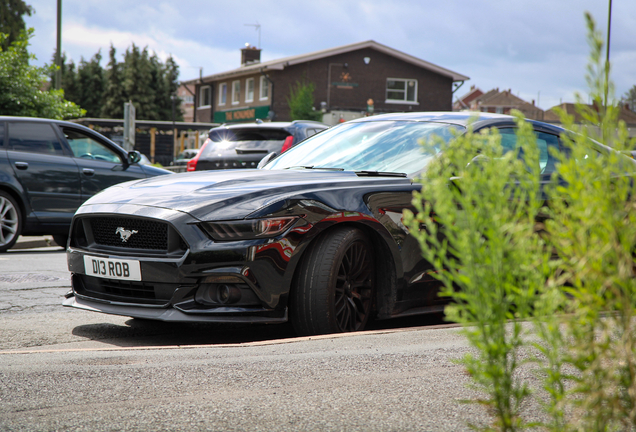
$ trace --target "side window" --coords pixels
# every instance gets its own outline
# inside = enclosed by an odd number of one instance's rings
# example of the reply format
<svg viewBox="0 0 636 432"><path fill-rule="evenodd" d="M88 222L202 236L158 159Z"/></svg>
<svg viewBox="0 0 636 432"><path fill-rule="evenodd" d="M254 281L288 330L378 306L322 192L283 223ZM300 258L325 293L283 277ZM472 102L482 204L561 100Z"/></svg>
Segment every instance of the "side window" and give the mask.
<svg viewBox="0 0 636 432"><path fill-rule="evenodd" d="M259 91L259 100L267 100L269 97L269 82L265 76L261 76L260 78Z"/></svg>
<svg viewBox="0 0 636 432"><path fill-rule="evenodd" d="M240 81L233 81L232 84L232 104L238 104L240 101L240 87L241 89Z"/></svg>
<svg viewBox="0 0 636 432"><path fill-rule="evenodd" d="M1 149L4 145L4 140L5 136L4 131L4 123L2 122L0 122L0 147Z"/></svg>
<svg viewBox="0 0 636 432"><path fill-rule="evenodd" d="M51 125L46 123L28 122L13 122L9 124L9 146L11 150L18 151L63 156L64 152L56 134Z"/></svg>
<svg viewBox="0 0 636 432"><path fill-rule="evenodd" d="M537 142L539 145L540 154L541 174L550 174L556 170L556 159L551 153L559 150L559 140L557 136L550 134L539 132L537 132Z"/></svg>
<svg viewBox="0 0 636 432"><path fill-rule="evenodd" d="M248 78L247 80L246 78L246 83L245 102L253 102L254 98L254 78Z"/></svg>
<svg viewBox="0 0 636 432"><path fill-rule="evenodd" d="M211 105L211 87L209 86L204 86L200 88L200 94L199 107L206 107Z"/></svg>
<svg viewBox="0 0 636 432"><path fill-rule="evenodd" d="M387 78L386 85L386 102L401 103L417 103L417 80L409 79Z"/></svg>
<svg viewBox="0 0 636 432"><path fill-rule="evenodd" d="M74 156L87 159L98 160L116 163L122 163L119 155L112 150L83 132L69 128L63 128L63 132Z"/></svg>
<svg viewBox="0 0 636 432"><path fill-rule="evenodd" d="M221 83L219 86L219 100L218 105L224 105L226 104L227 94L227 83Z"/></svg>
<svg viewBox="0 0 636 432"><path fill-rule="evenodd" d="M537 145L539 150L539 162L542 175L543 174L551 174L555 169L555 158L550 153L549 148L559 149L559 142L557 136L541 132L535 132ZM517 142L517 138L515 133L515 129L509 128L499 129L501 136L501 144L505 152L512 151L516 148Z"/></svg>

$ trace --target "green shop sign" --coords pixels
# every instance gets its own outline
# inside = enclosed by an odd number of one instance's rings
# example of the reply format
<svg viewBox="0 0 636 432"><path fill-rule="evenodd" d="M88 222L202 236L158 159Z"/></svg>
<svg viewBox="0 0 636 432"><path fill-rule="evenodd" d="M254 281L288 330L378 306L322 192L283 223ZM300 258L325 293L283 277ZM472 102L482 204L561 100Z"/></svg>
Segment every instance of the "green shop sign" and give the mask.
<svg viewBox="0 0 636 432"><path fill-rule="evenodd" d="M259 107L236 109L237 110L218 111L214 113L214 123L227 123L246 122L253 121L257 119L267 119L270 110L270 106L259 106Z"/></svg>

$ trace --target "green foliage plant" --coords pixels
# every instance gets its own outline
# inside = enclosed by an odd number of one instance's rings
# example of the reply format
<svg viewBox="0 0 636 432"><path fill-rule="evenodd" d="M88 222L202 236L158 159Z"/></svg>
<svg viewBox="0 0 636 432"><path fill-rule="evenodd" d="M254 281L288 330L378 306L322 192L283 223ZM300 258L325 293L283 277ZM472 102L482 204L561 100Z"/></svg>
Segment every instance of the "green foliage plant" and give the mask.
<svg viewBox="0 0 636 432"><path fill-rule="evenodd" d="M636 147L623 121L619 121L620 105L610 101L614 88L609 79L609 64L602 59L603 41L590 15L586 14L591 55L586 77L593 105L585 105L577 95L576 110L580 121L560 110L562 126L570 132L562 134L563 151L551 154L559 161L550 183L540 192L538 158L532 130L517 113L518 147L523 150L523 162L515 152L503 152L497 130L474 134L471 129L446 145L436 161L420 180L423 188L412 199L416 214L405 210L404 221L420 243L424 257L434 266L434 274L444 285L443 294L454 301L446 310L447 318L460 323L475 354L466 355L460 362L465 366L475 387L487 396L479 401L494 413L494 421L481 429L511 431L535 426L552 431L636 431L636 188L635 184L636 164L623 154ZM534 346L544 391L541 400L550 421L539 424L525 422L520 407L531 391L515 374L522 362L520 353ZM613 152L593 141L601 142L619 151ZM521 324L526 318L534 327ZM543 197L549 198L545 207Z"/></svg>
<svg viewBox="0 0 636 432"><path fill-rule="evenodd" d="M292 120L320 120L322 117L322 112L314 110L314 98L313 94L315 89L314 83L310 82L309 83L297 81L294 87L290 85L290 91L287 100L288 106L290 110L290 116Z"/></svg>
<svg viewBox="0 0 636 432"><path fill-rule="evenodd" d="M28 52L29 40L33 33L33 29L21 32L6 50L0 50L0 115L6 115L63 119L82 117L86 112L74 103L64 99L64 92L60 90L46 89L47 79L51 69L30 65L29 61L35 59L34 55ZM0 33L0 46L6 39L8 35Z"/></svg>
<svg viewBox="0 0 636 432"><path fill-rule="evenodd" d="M115 119L124 117L124 104L127 100L124 93L122 71L123 65L117 61L116 54L116 50L112 44L109 51L109 59L108 66L105 72L105 84L103 96L103 102L101 110L101 117Z"/></svg>
<svg viewBox="0 0 636 432"><path fill-rule="evenodd" d="M163 64L156 54L151 54L147 48L142 49L134 44L124 53L122 62L117 60L116 49L111 45L106 68L101 67L101 49L88 61L82 58L77 65L72 61L67 64L65 53L62 54L62 87L68 100L72 101L86 109L88 117L123 119L125 102L132 101L137 110L136 115L138 119L171 121L172 117L173 96L175 96L175 121L183 121L183 114L179 108L182 101L176 96L178 85L179 67L171 56ZM55 70L51 67L53 76Z"/></svg>
<svg viewBox="0 0 636 432"><path fill-rule="evenodd" d="M501 134L495 129L474 133L471 128L446 144L439 142L442 147L439 157L419 180L422 185L421 191L414 193L413 204L417 212L404 211L404 219L412 234L419 241L424 258L435 267L434 275L444 284L441 294L454 300L445 310L447 318L464 325L463 331L475 352L460 359L472 378L472 384L486 396L476 401L487 406L495 419L490 425L472 426L486 430L515 431L527 426L521 415L521 406L531 391L516 373L523 362L521 352L527 327L522 321L531 315L538 292L545 286L550 273L548 264L549 258L543 239L537 233L537 217L541 209L539 153L531 126L516 112L517 149L505 152L501 144Z"/></svg>
<svg viewBox="0 0 636 432"><path fill-rule="evenodd" d="M636 191L634 185L635 165L619 152L610 152L594 149L589 140L599 141L620 151L634 149L636 141L629 138L625 123L618 120L620 106L616 103L606 103L605 94L612 94L613 87L607 78L609 65L602 59L603 40L591 16L586 14L591 53L587 76L593 105L583 104L579 96L576 106L582 124L575 124L573 117L561 110L561 120L565 128L574 132L562 137L571 154L561 155L549 195L553 196L550 219L546 223L550 241L560 259L559 265L568 281L564 289L569 295L569 313L565 318L564 359L578 372L572 376L574 387L568 399L575 412L570 427L584 431L636 430L636 264L634 259L636 250Z"/></svg>
<svg viewBox="0 0 636 432"><path fill-rule="evenodd" d="M8 49L11 44L20 37L21 32L26 31L26 27L23 16L25 15L30 16L35 12L32 6L28 5L22 0L4 0L0 2L0 33L4 33L8 36L0 43L0 48L5 51Z"/></svg>

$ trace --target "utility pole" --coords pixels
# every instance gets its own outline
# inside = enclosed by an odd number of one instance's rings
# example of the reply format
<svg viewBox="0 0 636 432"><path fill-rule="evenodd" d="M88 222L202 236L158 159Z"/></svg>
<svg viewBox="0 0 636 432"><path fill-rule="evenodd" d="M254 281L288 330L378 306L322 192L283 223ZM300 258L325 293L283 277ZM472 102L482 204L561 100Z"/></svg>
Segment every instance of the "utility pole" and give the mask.
<svg viewBox="0 0 636 432"><path fill-rule="evenodd" d="M55 88L59 90L61 87L61 66L61 39L62 27L61 29L62 21L62 0L57 0L57 38L56 57L55 61L57 68L55 75Z"/></svg>
<svg viewBox="0 0 636 432"><path fill-rule="evenodd" d="M604 95L604 104L606 108L608 105L609 80L610 62L610 46L611 24L612 4L612 0L609 0L608 23L607 37L606 56L605 72Z"/></svg>

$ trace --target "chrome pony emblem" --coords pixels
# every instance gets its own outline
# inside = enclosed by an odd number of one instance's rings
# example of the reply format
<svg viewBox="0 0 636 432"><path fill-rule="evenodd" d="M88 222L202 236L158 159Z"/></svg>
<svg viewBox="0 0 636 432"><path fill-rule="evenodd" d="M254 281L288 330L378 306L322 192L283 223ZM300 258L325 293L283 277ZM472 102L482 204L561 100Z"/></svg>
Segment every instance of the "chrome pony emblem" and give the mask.
<svg viewBox="0 0 636 432"><path fill-rule="evenodd" d="M127 242L131 235L139 232L136 230L127 230L122 227L118 227L116 230L116 234L119 234L121 238L122 242Z"/></svg>

